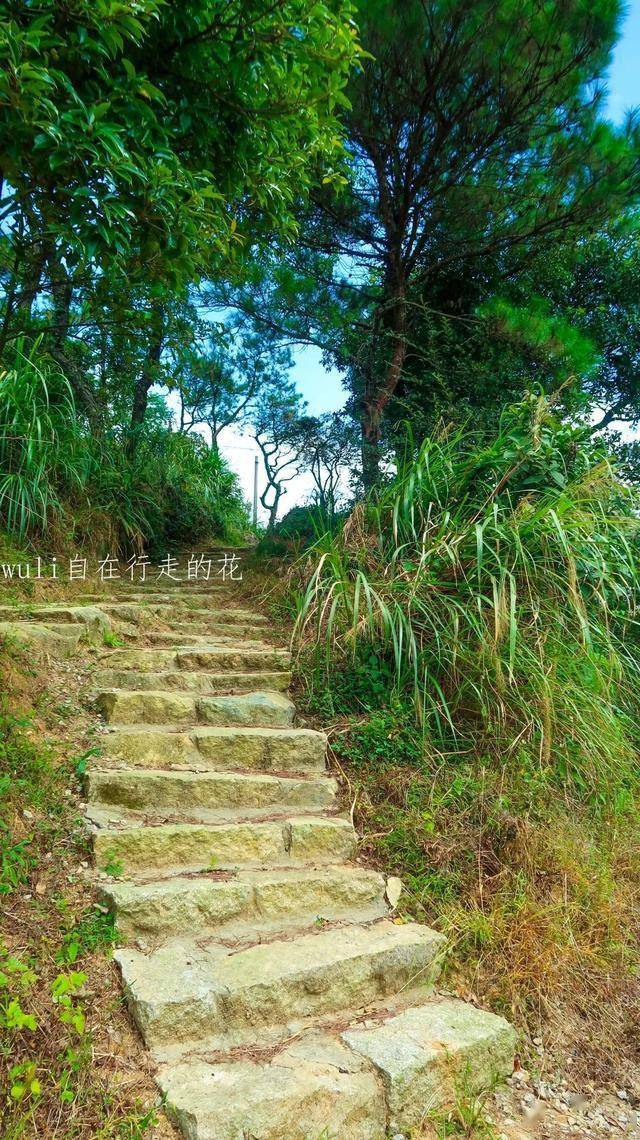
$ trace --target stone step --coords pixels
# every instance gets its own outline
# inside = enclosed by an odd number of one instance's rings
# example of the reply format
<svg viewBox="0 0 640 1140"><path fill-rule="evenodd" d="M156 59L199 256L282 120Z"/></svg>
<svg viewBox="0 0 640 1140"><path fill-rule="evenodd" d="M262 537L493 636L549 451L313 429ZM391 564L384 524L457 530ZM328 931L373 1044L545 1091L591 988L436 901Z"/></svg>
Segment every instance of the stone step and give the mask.
<svg viewBox="0 0 640 1140"><path fill-rule="evenodd" d="M385 1101L382 1086L372 1067L333 1037L318 1033L308 1033L279 1050L271 1059L263 1061L249 1059L208 1062L195 1057L159 1068L157 1082L166 1099L166 1110L170 1118L189 1140L238 1140L242 1137L258 1137L262 1140L381 1140L387 1137Z"/></svg>
<svg viewBox="0 0 640 1140"><path fill-rule="evenodd" d="M301 1140L323 1136L327 1120L339 1140L381 1140L393 1134L423 1135L426 1113L455 1104L461 1088L472 1097L512 1072L515 1035L506 1021L458 1001L433 999L367 1029L357 1023L339 1036L311 1030L263 1061L248 1059L207 1062L195 1056L160 1068L158 1080L169 1116L191 1140L235 1140L245 1129L262 1140Z"/></svg>
<svg viewBox="0 0 640 1140"><path fill-rule="evenodd" d="M284 777L262 774L246 774L234 772L185 772L142 769L91 769L86 776L88 807L101 806L143 813L153 816L172 814L183 817L193 815L194 811L210 811L234 809L268 809L274 813L285 814L293 809L326 809L333 806L337 790L337 782L329 777Z"/></svg>
<svg viewBox="0 0 640 1140"><path fill-rule="evenodd" d="M144 884L116 883L104 887L101 893L115 915L120 935L133 940L138 936L164 937L204 932L215 933L218 938L228 934L236 938L250 933L252 941L259 941L261 935L285 925L311 925L316 921L337 921L355 914L359 921L382 917L386 912L384 878L376 872L356 867L331 866L318 869L294 869L240 872L226 878L204 877L179 877Z"/></svg>
<svg viewBox="0 0 640 1140"><path fill-rule="evenodd" d="M134 725L110 729L103 738L104 754L99 762L101 767L163 768L201 770L243 769L279 772L311 772L320 773L324 771L327 739L325 734L308 729L288 728L270 728L196 727L187 732L174 731L167 726L142 726Z"/></svg>
<svg viewBox="0 0 640 1140"><path fill-rule="evenodd" d="M162 614L162 620L172 629L179 633L192 634L200 633L204 637L208 637L212 634L234 635L238 641L244 641L246 637L256 640L267 632L267 626L257 621L252 621L245 618L235 618L225 613L211 613L205 618L193 618L190 610L177 610L173 607L173 612L169 614Z"/></svg>
<svg viewBox="0 0 640 1140"><path fill-rule="evenodd" d="M290 726L293 722L295 707L289 698L281 692L253 692L235 695L203 696L189 692L109 689L99 692L96 699L101 713L109 723L126 724L188 725L207 724L213 726Z"/></svg>
<svg viewBox="0 0 640 1140"><path fill-rule="evenodd" d="M284 940L276 940L233 952L218 943L172 942L148 955L132 949L118 949L113 956L119 963L131 1012L146 1043L173 1056L191 1047L222 1048L237 1044L275 1041L288 1034L290 1021L347 1010L359 1011L374 1001L407 989L432 984L439 970L445 938L429 928L410 923L399 926L384 919L367 926L345 926Z"/></svg>
<svg viewBox="0 0 640 1140"><path fill-rule="evenodd" d="M199 606L219 608L224 607L232 600L231 595L219 588L214 591L196 593L191 590L182 594L175 591L159 591L150 588L137 590L130 589L96 593L82 593L73 600L79 604L94 604L99 606L110 605L139 606L145 607L157 605L188 608Z"/></svg>
<svg viewBox="0 0 640 1140"><path fill-rule="evenodd" d="M115 862L121 864L125 874L146 877L150 874L192 872L229 869L334 864L351 859L355 853L356 837L350 820L334 817L290 815L283 819L253 822L214 824L165 823L152 826L102 827L93 831L94 857L99 870Z"/></svg>
<svg viewBox="0 0 640 1140"><path fill-rule="evenodd" d="M43 622L48 626L54 622L56 626L80 624L86 626L93 634L98 634L111 627L106 611L101 608L85 605L77 606L52 603L39 603L21 607L11 606L0 606L0 619L26 621L38 621Z"/></svg>
<svg viewBox="0 0 640 1140"><path fill-rule="evenodd" d="M101 658L108 667L154 673L159 670L212 671L226 670L247 672L255 670L289 669L291 658L288 651L267 646L259 648L240 648L236 646L210 645L204 648L150 649L129 647L112 651Z"/></svg>
<svg viewBox="0 0 640 1140"><path fill-rule="evenodd" d="M164 635L163 642L168 640L170 635L177 637L184 643L190 643L193 637L197 637L200 642L213 641L223 638L227 640L233 639L234 644L248 642L258 644L269 644L261 638L265 631L261 626L257 628L252 624L242 624L238 622L227 622L221 619L215 619L207 622L184 620L179 615L175 614L171 619L167 618L162 619L168 628L164 630L145 631L145 636L155 641L157 636Z"/></svg>
<svg viewBox="0 0 640 1140"><path fill-rule="evenodd" d="M132 670L102 669L95 672L93 682L97 689L119 689L141 691L170 691L177 690L204 694L249 692L253 690L287 691L291 682L291 675L290 671L252 672L191 672L180 670L152 673L143 673Z"/></svg>
<svg viewBox="0 0 640 1140"><path fill-rule="evenodd" d="M227 625L219 625L215 632L189 633L174 629L168 630L151 630L145 631L144 637L153 645L178 648L196 646L204 648L211 646L222 645L226 644L239 650L246 649L270 649L268 643L258 638L251 638L243 634L241 640L237 628Z"/></svg>
<svg viewBox="0 0 640 1140"><path fill-rule="evenodd" d="M223 619L229 623L238 623L252 625L264 625L268 622L264 615L249 610L228 607L212 606L205 608L199 608L199 603L195 606L179 600L165 602L142 599L138 601L112 600L102 602L100 608L103 612L124 617L126 621L139 614L153 614L161 617L179 614L183 619L197 621L206 628L208 623Z"/></svg>
<svg viewBox="0 0 640 1140"><path fill-rule="evenodd" d="M374 1027L356 1026L342 1033L342 1041L365 1060L370 1062L382 1079L388 1108L391 1132L419 1129L424 1120L425 1105L437 1108L454 1102L462 1087L467 1097L472 1097L510 1075L513 1070L516 1033L506 1020L459 1000L440 1000L412 1007Z"/></svg>
<svg viewBox="0 0 640 1140"><path fill-rule="evenodd" d="M236 596L224 587L217 587L204 591L187 590L180 592L176 590L162 591L155 590L149 587L136 590L129 589L114 590L76 595L71 604L86 605L94 605L102 608L107 606L140 607L146 609L156 606L170 607L175 610L186 612L193 609L204 609L211 611L226 609L254 612L245 601Z"/></svg>
<svg viewBox="0 0 640 1140"><path fill-rule="evenodd" d="M22 645L33 646L48 652L67 655L74 652L78 649L80 642L87 639L87 628L79 623L44 623L28 620L20 621L0 622L0 639L4 638L15 641Z"/></svg>

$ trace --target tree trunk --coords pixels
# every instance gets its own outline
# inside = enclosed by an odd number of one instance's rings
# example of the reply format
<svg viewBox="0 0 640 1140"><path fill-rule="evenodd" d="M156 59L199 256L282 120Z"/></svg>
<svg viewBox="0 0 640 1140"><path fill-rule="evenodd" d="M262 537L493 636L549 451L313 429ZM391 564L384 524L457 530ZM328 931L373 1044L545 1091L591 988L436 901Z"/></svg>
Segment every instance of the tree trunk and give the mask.
<svg viewBox="0 0 640 1140"><path fill-rule="evenodd" d="M361 407L362 442L361 447L363 482L366 493L380 480L380 442L383 416L387 406L394 394L401 378L407 349L406 328L407 324L406 285L403 272L395 266L388 272L388 285L391 295L383 315L383 323L391 342L391 353L383 379L379 382L373 378L366 387Z"/></svg>
<svg viewBox="0 0 640 1140"><path fill-rule="evenodd" d="M44 243L44 252L49 273L53 307L53 317L51 329L52 339L51 354L64 373L72 390L76 406L86 416L89 423L94 427L98 425L100 420L100 412L94 392L84 372L69 351L67 342L70 328L70 316L73 297L73 282L54 243L49 240Z"/></svg>
<svg viewBox="0 0 640 1140"><path fill-rule="evenodd" d="M156 382L158 366L161 358L164 338L164 315L163 308L158 302L154 302L151 311L151 335L148 355L144 365L135 382L134 394L130 424L126 447L127 456L133 459L144 422L148 403L148 395L150 387Z"/></svg>
<svg viewBox="0 0 640 1140"><path fill-rule="evenodd" d="M19 314L25 324L29 322L32 306L41 281L45 258L41 243L37 243L30 259L21 248L21 240L16 243L16 251L10 284L6 292L5 310L0 337L0 355L4 352L11 329L13 319ZM19 328L18 332L27 331Z"/></svg>
<svg viewBox="0 0 640 1140"><path fill-rule="evenodd" d="M272 532L275 528L280 498L282 491L278 488L276 491L274 500L270 510L267 531Z"/></svg>
<svg viewBox="0 0 640 1140"><path fill-rule="evenodd" d="M379 481L380 473L379 435L372 428L365 415L362 421L361 455L362 479L365 493L369 492Z"/></svg>

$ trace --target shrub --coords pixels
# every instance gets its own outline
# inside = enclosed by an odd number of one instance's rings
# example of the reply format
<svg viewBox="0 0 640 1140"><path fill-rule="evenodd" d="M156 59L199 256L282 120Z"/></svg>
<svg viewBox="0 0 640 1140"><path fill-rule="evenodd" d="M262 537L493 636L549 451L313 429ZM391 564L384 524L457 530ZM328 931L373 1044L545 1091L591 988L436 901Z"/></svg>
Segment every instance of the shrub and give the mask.
<svg viewBox="0 0 640 1140"><path fill-rule="evenodd" d="M324 537L296 566L290 581L298 598L299 675L310 708L330 730L331 748L362 836L361 853L404 882L400 916L423 920L445 932L451 948L449 983L491 1005L544 1042L544 1058L532 1050L525 1063L536 1071L572 1056L574 1079L627 1080L630 1056L637 1057L639 844L638 839L638 517L635 497L586 433L556 422L544 401L531 398L504 413L494 440L444 429L408 454L395 479L357 507L338 534Z"/></svg>
<svg viewBox="0 0 640 1140"><path fill-rule="evenodd" d="M636 643L639 526L634 495L615 473L601 447L584 432L555 421L545 400L531 397L504 412L496 438L489 444L468 432L442 430L410 453L393 481L356 508L337 536L327 536L314 547L297 628L302 643L324 649L324 665L358 664L364 654L374 653L392 667L394 693L401 697L410 692L427 744L437 754L487 753L502 758L524 748L537 758L539 767L596 795L607 793L610 776L616 788L636 770L636 717L639 676Z"/></svg>
<svg viewBox="0 0 640 1140"><path fill-rule="evenodd" d="M41 352L40 341L17 343L9 369L0 374L0 525L19 542L46 536L50 549L82 545L114 553L144 546L155 549L216 538L236 538L247 528L247 517L237 480L220 455L209 448L200 436L175 433L162 420L162 402L141 436L135 458L126 455L122 430L115 424L104 423L99 431L90 428L76 413L72 392L57 364Z"/></svg>

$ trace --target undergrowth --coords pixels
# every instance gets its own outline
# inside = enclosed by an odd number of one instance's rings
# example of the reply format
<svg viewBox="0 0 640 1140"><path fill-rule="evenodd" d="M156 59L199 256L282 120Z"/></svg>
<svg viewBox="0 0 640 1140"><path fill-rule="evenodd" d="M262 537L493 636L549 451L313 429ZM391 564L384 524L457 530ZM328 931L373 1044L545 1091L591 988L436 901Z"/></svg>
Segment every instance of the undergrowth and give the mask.
<svg viewBox="0 0 640 1140"><path fill-rule="evenodd" d="M640 864L638 733L640 681L637 626L639 523L635 498L585 432L555 422L545 401L532 398L506 412L493 442L444 430L410 453L395 479L356 508L343 528L321 540L289 576L289 597L298 597L298 675L310 710L331 732L331 743L371 859L404 880L404 911L447 932L452 950L449 968L463 993L476 996L568 1055L593 1076L624 1070L640 1049L637 1031Z"/></svg>
<svg viewBox="0 0 640 1140"><path fill-rule="evenodd" d="M125 430L105 417L99 425L86 423L76 410L70 386L58 365L43 352L41 341L18 341L4 370L0 370L0 526L17 544L46 540L47 548L59 551L75 549L98 550L115 553L138 548L159 549L206 541L214 537L233 540L247 529L247 517L237 479L218 452L209 448L201 436L170 431L168 411L160 397L152 397L153 405L133 456L127 452Z"/></svg>
<svg viewBox="0 0 640 1140"><path fill-rule="evenodd" d="M89 859L87 839L75 805L87 754L76 755L67 740L80 726L70 722L76 711L67 698L62 706L45 687L43 668L23 651L5 641L0 647L0 683L6 694L0 705L0 911L2 934L0 941L0 1134L7 1140L42 1137L72 1140L142 1140L156 1120L156 1111L148 1107L149 1084L132 1064L137 1049L123 1011L110 958L115 936L112 917L95 897L82 872ZM65 739L57 741L42 730L54 729L64 710ZM34 710L29 716L19 710L22 704ZM47 686L56 669L49 663Z"/></svg>

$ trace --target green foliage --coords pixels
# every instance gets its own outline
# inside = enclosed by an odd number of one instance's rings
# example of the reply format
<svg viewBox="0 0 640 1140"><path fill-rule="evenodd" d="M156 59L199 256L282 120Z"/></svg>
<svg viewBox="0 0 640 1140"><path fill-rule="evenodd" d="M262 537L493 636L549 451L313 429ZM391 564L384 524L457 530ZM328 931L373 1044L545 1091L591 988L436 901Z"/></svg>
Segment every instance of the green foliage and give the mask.
<svg viewBox="0 0 640 1140"><path fill-rule="evenodd" d="M11 894L28 883L37 864L39 845L50 845L59 830L64 808L62 792L65 773L57 768L48 749L37 746L23 731L31 723L25 718L12 715L3 702L0 706L0 769L3 773L0 779L0 896ZM23 816L21 824L17 824L18 812ZM29 826L25 833L25 810Z"/></svg>
<svg viewBox="0 0 640 1140"><path fill-rule="evenodd" d="M239 208L246 196L246 222L261 214L285 230L292 226L291 205L321 166L330 180L336 172L341 148L335 113L357 48L348 5L289 0L266 6L257 0L201 0L188 6L159 4L157 0L77 1L68 11L47 0L36 10L14 8L0 20L0 135L8 193L3 202L3 214L16 218L13 246L23 260L25 229L33 242L44 231L48 243L60 242L71 269L97 261L172 280L191 279L217 255L227 256L236 242Z"/></svg>
<svg viewBox="0 0 640 1140"><path fill-rule="evenodd" d="M20 1054L21 1059L10 1065L7 1072L8 1081L4 1093L6 1099L19 1105L38 1101L43 1092L42 1079L55 1080L58 1087L59 1100L63 1103L73 1098L73 1080L75 1064L78 1054L77 1043L88 1044L86 1021L83 1006L77 995L87 979L85 974L77 972L57 975L51 984L50 995L67 1046L58 1059L62 1063L57 1074L47 1074L26 1035L37 1035L40 1026L36 1016L23 1008L23 1004L32 1005L38 976L32 965L10 955L4 946L0 946L0 1053L6 1061Z"/></svg>
<svg viewBox="0 0 640 1140"><path fill-rule="evenodd" d="M640 792L637 606L639 525L636 498L585 433L558 422L543 399L531 397L504 411L495 435L444 429L408 453L396 476L356 508L338 534L325 536L300 562L294 583L307 582L299 601L298 634L302 644L298 669L312 711L331 724L330 743L357 814L363 853L404 882L400 916L425 920L447 934L452 953L448 966L459 984L536 1034L542 1026L592 1067L619 1074L627 1064L619 1045L633 1029L637 969L638 797ZM463 1097L455 1111L435 1122L448 1134L471 1123L475 1107Z"/></svg>
<svg viewBox="0 0 640 1140"><path fill-rule="evenodd" d="M75 918L72 924L65 934L62 945L56 956L59 962L72 964L84 956L102 948L111 948L116 942L114 917L107 909L99 904L95 904L83 913L79 918ZM66 907L62 901L59 907L64 915Z"/></svg>
<svg viewBox="0 0 640 1140"><path fill-rule="evenodd" d="M30 349L21 341L15 349L14 366L0 373L0 514L8 531L20 541L28 533L43 532L61 511L59 488L66 487L75 491L83 485L88 474L86 460L79 447L79 434L75 429L75 410L71 390L60 370L45 360L42 367L38 362L38 342Z"/></svg>
<svg viewBox="0 0 640 1140"><path fill-rule="evenodd" d="M110 850L106 852L106 860L102 869L107 875L114 878L118 878L123 874L124 866L120 860L117 857L114 851Z"/></svg>
<svg viewBox="0 0 640 1140"><path fill-rule="evenodd" d="M193 438L176 438L154 422L148 394L156 383L182 389L184 360L208 367L198 348L205 339L202 317L191 302L196 286L207 277L243 278L248 253L278 234L290 243L298 231L297 207L313 186L340 184L344 155L339 117L349 72L360 55L350 0L275 0L203 0L179 6L151 0L76 0L69 6L46 0L37 8L15 5L0 15L0 354L5 401L0 410L0 462L0 522L21 539L48 532L55 543L91 542L109 549L200 540L245 527L236 485L224 464ZM245 390L244 377L234 377L223 393L225 406ZM20 340L42 335L33 349Z"/></svg>
<svg viewBox="0 0 640 1140"><path fill-rule="evenodd" d="M363 480L366 487L379 478L379 460L397 446L400 420L411 419L417 439L432 430L441 412L449 418L478 408L490 424L498 407L540 381L551 391L575 371L577 402L633 386L637 365L633 265L620 255L618 240L625 228L637 233L639 117L632 113L618 126L606 118L605 87L610 57L622 23L623 3L604 0L559 4L506 0L367 0L358 5L360 40L370 56L350 77L345 123L352 163L352 181L342 194L316 194L296 256L278 249L253 290L239 302L291 336L314 341L342 372L351 394L350 410L363 428ZM604 234L612 248L593 255Z"/></svg>
<svg viewBox="0 0 640 1140"><path fill-rule="evenodd" d="M38 339L31 346L21 341L14 352L13 368L3 374L0 389L0 519L7 532L19 540L58 536L60 545L102 547L107 551L147 544L157 547L215 537L233 537L246 526L246 516L236 479L218 453L207 448L199 436L186 436L171 432L167 426L150 424L142 437L135 458L128 458L116 431L96 437L77 414L71 390L59 366L44 354Z"/></svg>
<svg viewBox="0 0 640 1140"><path fill-rule="evenodd" d="M52 1119L59 1135L105 1140L141 1140L158 1121L154 1110L141 1106L129 1087L122 1089L96 1061L96 1056L111 1049L103 1026L112 1023L119 996L109 987L110 968L106 962L115 940L113 917L102 904L94 902L77 874L77 861L86 857L86 830L77 816L70 790L94 748L79 758L69 754L68 741L61 750L42 739L41 726L11 711L5 698L0 708L0 846L3 862L0 890L12 894L3 904L3 918L11 935L10 951L0 944L0 1129L4 1140L21 1140L28 1135L49 1135ZM16 649L11 649L10 675L32 684L35 672ZM12 851L23 843L29 864L12 868ZM8 653L2 654L2 666L8 665Z"/></svg>
<svg viewBox="0 0 640 1140"><path fill-rule="evenodd" d="M638 584L638 525L634 497L609 466L605 454L581 433L554 420L543 399L533 397L505 411L493 442L477 441L471 432L441 432L408 456L392 483L356 509L340 533L318 543L298 625L303 640L324 646L329 670L342 660L361 669L363 655L374 654L392 668L394 692L411 695L430 748L453 755L471 748L504 756L523 746L538 756L540 768L560 785L566 782L607 799L630 778L635 768L635 730L638 684L635 613Z"/></svg>

